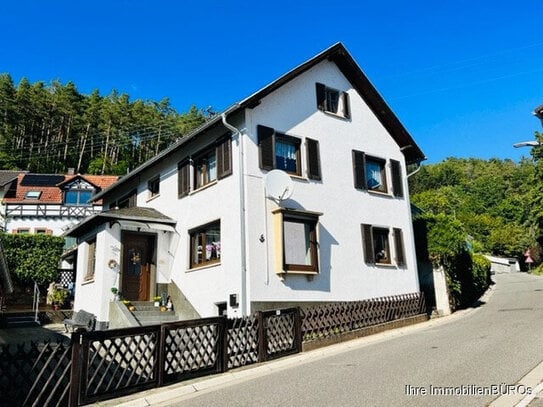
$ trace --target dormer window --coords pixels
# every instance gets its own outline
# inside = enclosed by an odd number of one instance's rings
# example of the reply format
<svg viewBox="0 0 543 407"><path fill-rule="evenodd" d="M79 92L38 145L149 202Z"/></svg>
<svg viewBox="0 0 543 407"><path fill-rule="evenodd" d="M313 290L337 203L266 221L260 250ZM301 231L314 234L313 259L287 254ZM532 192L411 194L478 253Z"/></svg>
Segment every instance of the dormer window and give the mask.
<svg viewBox="0 0 543 407"><path fill-rule="evenodd" d="M66 186L64 193L64 204L70 206L87 206L92 204L89 201L93 195L94 189L91 185L81 180L78 180Z"/></svg>
<svg viewBox="0 0 543 407"><path fill-rule="evenodd" d="M27 191L25 195L25 199L31 199L35 200L39 199L41 195L41 191Z"/></svg>

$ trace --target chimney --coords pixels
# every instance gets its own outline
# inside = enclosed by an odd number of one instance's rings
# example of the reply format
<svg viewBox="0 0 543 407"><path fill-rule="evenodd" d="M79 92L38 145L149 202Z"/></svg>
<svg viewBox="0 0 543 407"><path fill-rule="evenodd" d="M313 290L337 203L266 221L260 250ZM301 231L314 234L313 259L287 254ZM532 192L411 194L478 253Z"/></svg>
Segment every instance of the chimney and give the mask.
<svg viewBox="0 0 543 407"><path fill-rule="evenodd" d="M69 167L71 168L68 168L67 175L74 175L75 171L73 167Z"/></svg>

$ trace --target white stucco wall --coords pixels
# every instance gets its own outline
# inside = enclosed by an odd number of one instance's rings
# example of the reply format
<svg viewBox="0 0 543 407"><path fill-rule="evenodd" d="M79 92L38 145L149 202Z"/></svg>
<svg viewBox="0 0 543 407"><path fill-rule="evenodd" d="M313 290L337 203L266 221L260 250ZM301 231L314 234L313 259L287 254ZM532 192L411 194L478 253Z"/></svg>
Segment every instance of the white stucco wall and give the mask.
<svg viewBox="0 0 543 407"><path fill-rule="evenodd" d="M76 284L76 292L74 306L74 312L83 309L95 314L98 322L109 321L109 301L113 299L111 291L111 287L118 287L119 266L112 268L108 267L109 260L116 260L120 265L120 245L118 239L120 228L117 223L112 229L104 225L96 236L96 251L94 279L85 282L85 276L87 271L88 257L88 245L85 243L79 245L78 249L77 258L78 270ZM83 241L90 239L92 236L90 235L81 239Z"/></svg>
<svg viewBox="0 0 543 407"><path fill-rule="evenodd" d="M249 268L251 272L250 301L313 301L352 300L419 291L414 248L404 157L396 143L334 64L330 62L323 62L262 100L259 106L247 112L247 124L252 140L246 147L248 182ZM319 140L322 181L311 181L304 177L293 177L294 192L290 200L282 202L283 207L296 207L323 213L320 219L320 273L310 281L303 275L287 275L283 281L275 275L273 267L273 236L271 210L274 206L273 202L264 200L263 177L266 173L259 169L256 125L270 126L277 131L303 139L307 137ZM354 189L352 162L352 149L363 151L369 155L389 160L394 159L401 162L404 179L404 198L394 198L390 191L388 196ZM405 267L387 266L368 266L363 260L361 228L362 223L402 229L407 263ZM336 117L317 110L315 88L316 81L340 90L348 91L351 105L351 121ZM305 145L301 145L302 168L305 169ZM267 238L263 244L256 238L262 234ZM267 225L264 217L265 205L268 205ZM390 164L388 160L387 171L390 185ZM390 245L394 248L391 234Z"/></svg>
<svg viewBox="0 0 543 407"><path fill-rule="evenodd" d="M177 221L175 235L158 233L157 283L175 282L198 312L204 317L217 315L216 303L227 302L230 294L237 294L241 305L228 308L228 316L233 317L247 313L251 302L269 301L273 302L354 300L419 291L404 157L396 143L346 79L332 62L324 61L261 100L260 105L245 111L245 116L232 124L243 131L243 181L245 185L245 213L240 208L240 142L237 134L232 141L233 174L179 199L177 164L189 154L194 154L224 132L223 128L200 137L200 145L190 143L179 152L158 162L139 175L137 206L152 207ZM292 177L295 189L291 198L281 205L322 213L319 228L319 274L310 279L303 275L287 275L283 280L275 274L273 221L271 212L277 205L264 197L264 171L260 170L256 128L260 124L305 141L307 137L319 141L322 181L308 180L306 176ZM391 229L389 240L392 258L395 254L391 228L400 228L403 232L406 266L369 265L364 262L361 228L362 223ZM221 223L221 263L195 269L189 267L190 230L217 220ZM387 160L388 196L354 189L352 149ZM315 82L349 92L351 119L342 119L316 110ZM97 294L109 299L112 275L110 271L96 273L95 283L103 286L93 292L91 282L78 288L86 293L76 302L76 309L90 305ZM402 164L404 198L393 198L391 191L390 158ZM160 194L150 199L147 182L160 172ZM246 220L246 276L243 275L242 219ZM115 240L108 234L101 252L106 253ZM302 156L302 170L306 170L305 143L300 148ZM79 270L85 262L85 251L80 249ZM107 302L103 301L100 317L106 315ZM119 191L117 198L128 192L129 184L124 191ZM107 261L110 254L102 254L101 262ZM85 274L78 271L78 279Z"/></svg>

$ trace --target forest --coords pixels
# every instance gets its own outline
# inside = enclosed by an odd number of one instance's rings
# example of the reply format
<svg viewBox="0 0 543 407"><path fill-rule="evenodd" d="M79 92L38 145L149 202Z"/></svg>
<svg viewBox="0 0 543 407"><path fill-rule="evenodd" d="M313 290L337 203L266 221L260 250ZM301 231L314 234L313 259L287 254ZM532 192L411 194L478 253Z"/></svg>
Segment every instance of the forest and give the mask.
<svg viewBox="0 0 543 407"><path fill-rule="evenodd" d="M466 235L466 240L474 252L518 258L522 265L525 251L531 248L531 255L537 265L541 262L541 247L543 232L543 213L541 209L541 197L543 181L543 153L540 146L531 150L532 158L524 158L519 162L495 159L485 160L474 158L449 158L441 162L424 166L409 179L411 203L425 214L445 216L458 221ZM535 137L541 141L541 135L536 132Z"/></svg>
<svg viewBox="0 0 543 407"><path fill-rule="evenodd" d="M193 106L185 113L176 112L166 97L159 101L131 100L129 95L113 90L104 97L96 89L89 95L81 94L71 81L64 84L57 80L46 83L42 81L31 83L23 78L16 86L9 74L0 74L0 169L19 169L40 173L64 173L71 167L78 173L123 175L157 154L211 117L214 113ZM448 217L460 225L473 252L515 257L522 261L525 250L529 248L535 261L539 264L542 256L540 247L543 242L543 151L541 146L531 149L532 157L516 162L510 160L466 158L449 158L439 163L422 166L418 172L409 178L411 201L421 213ZM541 135L536 133L536 138L541 141Z"/></svg>
<svg viewBox="0 0 543 407"><path fill-rule="evenodd" d="M154 156L191 130L202 124L212 113L192 106L188 112L180 114L175 111L167 98L158 101L130 100L129 95L112 90L107 96L102 96L97 89L89 95L82 95L71 81L64 84L57 80L47 83L40 81L31 84L25 77L15 86L10 74L0 74L0 169L19 169L40 173L64 173L71 167L77 173L122 175Z"/></svg>

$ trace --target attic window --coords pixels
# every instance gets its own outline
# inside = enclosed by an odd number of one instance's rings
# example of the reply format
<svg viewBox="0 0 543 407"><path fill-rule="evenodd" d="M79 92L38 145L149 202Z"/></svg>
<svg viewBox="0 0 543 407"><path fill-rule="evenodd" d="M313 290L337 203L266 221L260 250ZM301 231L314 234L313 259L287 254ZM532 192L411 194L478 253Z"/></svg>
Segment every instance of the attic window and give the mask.
<svg viewBox="0 0 543 407"><path fill-rule="evenodd" d="M320 83L316 83L317 106L319 110L345 118L350 118L349 99L347 93L326 86Z"/></svg>
<svg viewBox="0 0 543 407"><path fill-rule="evenodd" d="M41 195L41 191L27 191L25 195L25 199L39 199Z"/></svg>

